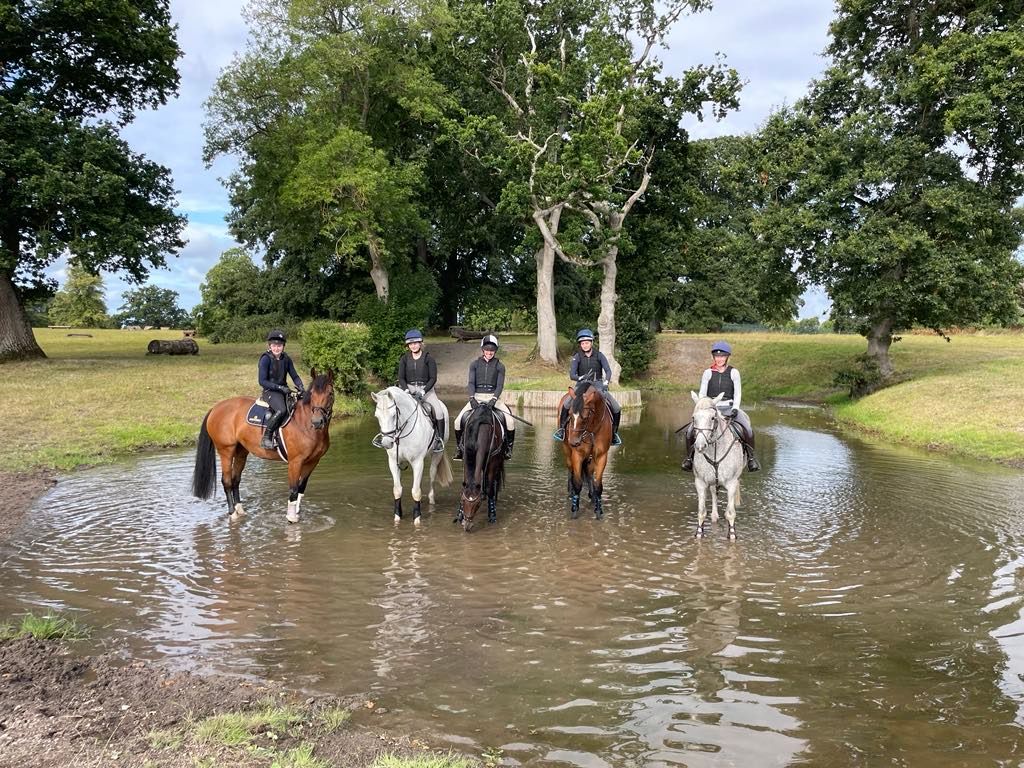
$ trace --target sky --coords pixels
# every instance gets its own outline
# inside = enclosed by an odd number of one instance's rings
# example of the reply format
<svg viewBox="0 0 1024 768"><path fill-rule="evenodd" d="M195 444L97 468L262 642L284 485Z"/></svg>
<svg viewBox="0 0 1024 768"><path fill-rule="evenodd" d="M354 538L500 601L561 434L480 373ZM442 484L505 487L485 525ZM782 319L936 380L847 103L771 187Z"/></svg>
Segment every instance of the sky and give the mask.
<svg viewBox="0 0 1024 768"><path fill-rule="evenodd" d="M220 71L245 49L247 32L242 0L171 0L171 11L184 55L178 62L181 79L178 97L161 108L140 113L122 133L134 150L171 169L178 196L178 211L189 219L185 234L189 242L177 257L169 256L167 269L152 271L148 284L178 292L180 307L191 310L200 300L199 285L223 252L234 245L224 220L229 208L226 190L220 180L232 172L233 160L222 157L209 169L202 162L204 103ZM827 43L827 27L832 15L832 3L821 0L716 0L712 11L681 18L667 40L668 49L658 52L666 74L679 74L692 65L713 62L716 56L738 70L744 83L740 109L720 121L691 121L685 126L694 139L755 131L775 107L793 103L804 94L808 82L822 72L826 61L820 56ZM108 310L115 313L123 303L122 293L134 287L113 274L104 274ZM800 317L822 316L829 304L820 289L806 292ZM52 274L63 284L66 264L56 264Z"/></svg>

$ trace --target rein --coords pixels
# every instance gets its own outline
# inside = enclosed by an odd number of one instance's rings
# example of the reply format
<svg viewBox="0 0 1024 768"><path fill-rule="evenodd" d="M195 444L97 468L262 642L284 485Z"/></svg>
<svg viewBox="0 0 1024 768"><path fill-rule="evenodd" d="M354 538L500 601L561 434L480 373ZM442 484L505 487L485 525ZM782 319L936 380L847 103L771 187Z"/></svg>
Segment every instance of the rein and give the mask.
<svg viewBox="0 0 1024 768"><path fill-rule="evenodd" d="M701 428L694 425L693 430L700 433L709 433L705 447L697 452L714 468L716 486L719 486L719 467L735 446L740 440L733 432L733 440L722 456L718 458L718 444L727 431L732 431L723 417L716 411L713 426L709 428ZM713 447L715 459L710 458L704 451L709 447ZM720 424L724 426L716 438L715 434Z"/></svg>
<svg viewBox="0 0 1024 768"><path fill-rule="evenodd" d="M401 411L397 401L390 394L388 395L394 405L396 413L395 421L396 425L395 429L385 432L379 433L378 437L389 437L393 438L396 455L401 439L409 436L416 427L421 408L416 404L412 413L403 422L399 422L401 415ZM405 427L411 420L413 422L408 432L404 432ZM377 447L382 447L378 444L379 440L376 437L373 444Z"/></svg>

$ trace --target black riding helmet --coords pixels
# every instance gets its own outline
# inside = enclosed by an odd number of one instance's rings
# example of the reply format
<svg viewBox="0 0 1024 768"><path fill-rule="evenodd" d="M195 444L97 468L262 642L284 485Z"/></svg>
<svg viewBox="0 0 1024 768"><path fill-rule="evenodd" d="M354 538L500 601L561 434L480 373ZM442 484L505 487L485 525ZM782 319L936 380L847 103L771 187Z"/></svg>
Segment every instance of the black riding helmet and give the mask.
<svg viewBox="0 0 1024 768"><path fill-rule="evenodd" d="M270 331L266 338L268 344L273 341L278 341L282 343L282 344L286 344L286 337L284 331L278 329Z"/></svg>

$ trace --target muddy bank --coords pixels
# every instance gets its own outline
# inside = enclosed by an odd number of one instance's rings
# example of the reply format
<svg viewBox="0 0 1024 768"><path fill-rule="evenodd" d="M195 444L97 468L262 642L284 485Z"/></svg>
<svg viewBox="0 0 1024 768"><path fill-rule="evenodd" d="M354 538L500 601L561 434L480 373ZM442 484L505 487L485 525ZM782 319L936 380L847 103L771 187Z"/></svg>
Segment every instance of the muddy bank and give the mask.
<svg viewBox="0 0 1024 768"><path fill-rule="evenodd" d="M57 482L54 473L42 469L18 473L0 471L0 488L4 489L0 497L0 542L6 541L17 527L26 513L37 499L53 487Z"/></svg>
<svg viewBox="0 0 1024 768"><path fill-rule="evenodd" d="M196 765L268 766L275 758L303 745L311 745L315 756L333 766L369 766L383 753L420 754L427 746L408 738L385 735L365 722L376 717L374 706L363 698L312 697L279 686L226 677L205 677L176 673L142 662L124 662L115 652L89 657L77 655L72 644L23 638L0 642L0 766L31 768L64 765L160 766L164 768L191 768ZM202 739L201 723L212 715L257 711L286 707L302 716L286 728L258 727L246 744L232 746L217 738ZM329 733L329 714L344 710L352 714L344 724Z"/></svg>

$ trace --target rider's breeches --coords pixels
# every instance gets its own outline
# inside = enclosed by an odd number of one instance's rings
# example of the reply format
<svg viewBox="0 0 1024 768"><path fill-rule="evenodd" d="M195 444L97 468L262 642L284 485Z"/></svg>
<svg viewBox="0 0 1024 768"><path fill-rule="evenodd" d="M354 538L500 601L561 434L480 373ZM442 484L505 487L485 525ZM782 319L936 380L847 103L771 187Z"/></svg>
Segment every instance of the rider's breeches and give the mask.
<svg viewBox="0 0 1024 768"><path fill-rule="evenodd" d="M494 407L494 411L502 413L507 431L512 433L515 429L515 422L507 405L499 399ZM468 401L455 419L454 426L456 432L461 432L464 417L471 409L471 405ZM493 393L478 393L472 397L480 403L485 403L495 399Z"/></svg>
<svg viewBox="0 0 1024 768"><path fill-rule="evenodd" d="M738 410L733 420L743 428L744 434L744 442L753 450L755 446L755 439L751 423L748 415L742 410Z"/></svg>
<svg viewBox="0 0 1024 768"><path fill-rule="evenodd" d="M264 390L261 396L263 400L267 402L271 409L275 413L279 413L286 410L286 405L285 396L282 392L273 390Z"/></svg>
<svg viewBox="0 0 1024 768"><path fill-rule="evenodd" d="M440 401L433 388L427 392L423 392L423 386L412 384L408 386L411 394L422 394L424 402L428 403L432 411L432 416L436 419L441 417L443 413Z"/></svg>

